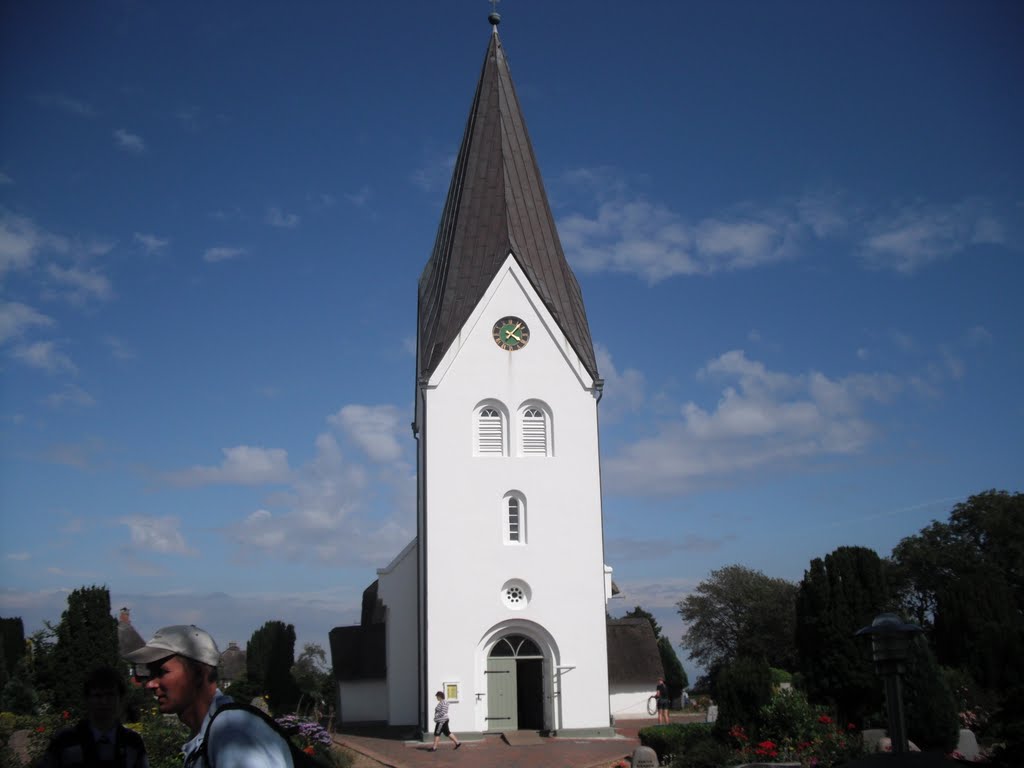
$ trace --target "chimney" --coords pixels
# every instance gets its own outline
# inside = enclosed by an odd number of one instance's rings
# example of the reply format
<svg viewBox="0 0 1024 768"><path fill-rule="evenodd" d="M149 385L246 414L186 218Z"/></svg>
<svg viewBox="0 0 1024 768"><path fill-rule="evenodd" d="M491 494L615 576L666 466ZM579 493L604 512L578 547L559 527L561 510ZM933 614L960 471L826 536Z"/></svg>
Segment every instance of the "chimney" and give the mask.
<svg viewBox="0 0 1024 768"><path fill-rule="evenodd" d="M121 607L119 617L119 622L121 623L131 625L130 615L130 611L128 607Z"/></svg>

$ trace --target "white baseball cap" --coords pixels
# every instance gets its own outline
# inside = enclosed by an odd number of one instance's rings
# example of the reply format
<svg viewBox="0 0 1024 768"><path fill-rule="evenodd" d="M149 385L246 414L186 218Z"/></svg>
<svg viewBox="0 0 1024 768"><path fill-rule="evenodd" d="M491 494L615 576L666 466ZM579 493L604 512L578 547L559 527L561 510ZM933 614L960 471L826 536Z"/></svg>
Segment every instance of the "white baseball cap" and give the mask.
<svg viewBox="0 0 1024 768"><path fill-rule="evenodd" d="M173 625L158 630L150 641L140 648L123 656L126 660L137 663L148 664L158 661L173 655L178 655L195 660L207 665L215 667L219 665L220 653L212 636L204 630L193 625Z"/></svg>

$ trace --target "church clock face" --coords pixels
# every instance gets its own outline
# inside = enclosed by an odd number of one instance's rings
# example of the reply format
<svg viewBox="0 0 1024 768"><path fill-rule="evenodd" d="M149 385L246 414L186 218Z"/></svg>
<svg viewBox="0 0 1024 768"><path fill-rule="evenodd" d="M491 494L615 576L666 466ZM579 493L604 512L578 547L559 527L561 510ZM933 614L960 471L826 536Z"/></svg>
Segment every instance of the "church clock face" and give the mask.
<svg viewBox="0 0 1024 768"><path fill-rule="evenodd" d="M511 316L501 319L494 324L492 335L498 346L508 351L514 351L520 349L526 345L529 339L529 330L525 322L518 318Z"/></svg>

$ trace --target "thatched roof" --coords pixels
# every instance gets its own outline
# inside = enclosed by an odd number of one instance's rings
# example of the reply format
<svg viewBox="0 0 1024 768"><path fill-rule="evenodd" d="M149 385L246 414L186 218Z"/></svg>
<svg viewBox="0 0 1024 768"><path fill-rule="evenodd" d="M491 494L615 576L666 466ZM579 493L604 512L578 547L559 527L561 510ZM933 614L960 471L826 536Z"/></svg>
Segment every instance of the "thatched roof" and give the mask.
<svg viewBox="0 0 1024 768"><path fill-rule="evenodd" d="M664 677L664 671L654 632L649 621L644 618L625 618L607 620L608 670L610 684L627 684L634 683L648 685L653 690L659 677Z"/></svg>
<svg viewBox="0 0 1024 768"><path fill-rule="evenodd" d="M239 647L237 643L232 641L228 643L228 648L220 655L220 677L225 681L231 681L236 680L244 676L247 670L247 661L246 652Z"/></svg>

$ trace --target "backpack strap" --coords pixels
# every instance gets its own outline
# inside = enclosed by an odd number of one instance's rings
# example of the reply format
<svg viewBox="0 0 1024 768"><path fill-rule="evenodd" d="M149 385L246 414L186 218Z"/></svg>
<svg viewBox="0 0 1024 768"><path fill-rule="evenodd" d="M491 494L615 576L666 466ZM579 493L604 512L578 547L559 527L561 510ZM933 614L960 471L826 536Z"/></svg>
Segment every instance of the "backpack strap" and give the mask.
<svg viewBox="0 0 1024 768"><path fill-rule="evenodd" d="M209 740L211 736L214 722L218 715L224 712L232 710L241 710L262 720L284 741L289 750L293 755L293 763L295 750L289 734L269 715L257 707L237 701L223 703L212 715L206 728L203 740L198 749L191 753L183 768L191 768L199 760L207 757ZM214 768L212 761L207 760L207 764Z"/></svg>

